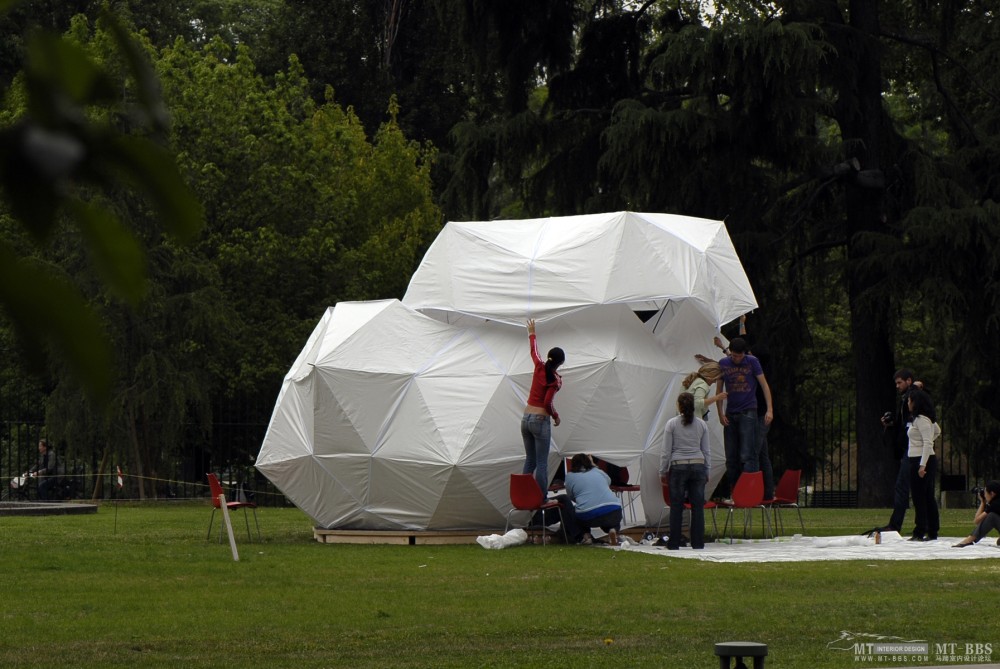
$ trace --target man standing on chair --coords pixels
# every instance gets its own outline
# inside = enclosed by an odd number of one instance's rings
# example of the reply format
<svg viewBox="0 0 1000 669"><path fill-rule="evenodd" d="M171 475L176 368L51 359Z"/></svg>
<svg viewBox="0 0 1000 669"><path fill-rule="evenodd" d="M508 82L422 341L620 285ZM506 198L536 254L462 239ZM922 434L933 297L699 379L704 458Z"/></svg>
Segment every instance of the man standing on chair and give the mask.
<svg viewBox="0 0 1000 669"><path fill-rule="evenodd" d="M725 411L720 411L720 419L724 429L724 438L727 478L731 491L742 472L755 472L759 470L758 461L759 431L757 406L757 389L759 384L766 404L763 424L769 426L773 420L773 408L771 392L759 361L756 357L747 353L747 342L742 338L736 337L730 342L728 355L718 362L723 373L717 385L717 392L727 391Z"/></svg>

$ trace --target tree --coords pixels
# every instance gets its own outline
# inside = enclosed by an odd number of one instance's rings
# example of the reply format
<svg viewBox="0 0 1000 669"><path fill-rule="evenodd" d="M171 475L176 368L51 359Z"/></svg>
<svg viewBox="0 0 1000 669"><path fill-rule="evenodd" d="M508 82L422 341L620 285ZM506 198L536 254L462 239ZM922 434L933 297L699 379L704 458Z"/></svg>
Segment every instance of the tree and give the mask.
<svg viewBox="0 0 1000 669"><path fill-rule="evenodd" d="M521 207L527 214L539 215L622 208L678 212L726 220L762 307L754 331L771 343L777 364L774 379L780 413L795 414L801 357L810 343L809 327L826 308L831 286L839 286L849 312L862 505L886 503L895 464L883 442L877 416L893 403L892 375L902 310L912 302L912 276L896 268L921 266L937 248L930 244L928 207L949 205L959 191L967 191L968 212L937 231L937 238L967 228L959 239L992 240L995 216L988 179L958 184L956 164L934 159L943 136L974 146L978 158L991 155L982 141L993 129L988 95L968 95L968 105L959 104L958 80L968 88L968 67L942 54L955 52L925 35L936 34L945 41L963 34L965 54L990 52L992 34L970 25L980 3L945 3L928 13L918 11L925 3L896 3L890 13L874 1L790 1L765 4L737 0L716 3L714 16L701 15L699 3L575 3L572 60L561 69L547 67L562 51L523 54L533 66L518 65L523 78L504 82L516 88L536 82L539 103L457 126L456 174L444 197L447 208L483 219ZM932 133L914 137L884 100L890 92L917 99L927 112L917 120ZM951 291L966 283L948 272L926 272L937 287ZM485 25L503 8L474 4L474 25ZM502 52L501 37L471 48L486 54ZM992 266L979 250L971 267L983 272ZM880 27L883 15L897 22L893 36ZM936 62L920 67L920 52L936 54ZM970 244L961 244L956 255L973 252ZM980 327L992 334L991 320Z"/></svg>
<svg viewBox="0 0 1000 669"><path fill-rule="evenodd" d="M238 369L229 379L230 387L257 388L272 394L324 308L340 300L402 296L409 276L440 226L440 213L432 202L430 172L434 151L405 140L395 120L395 102L390 106L390 119L370 142L358 117L336 104L329 90L326 103L317 106L308 95L311 86L296 58L270 83L257 73L247 48L232 50L218 39L201 48L180 41L164 51L159 64L165 95L175 120L173 142L182 166L199 197L206 203L207 232L201 251L220 269L225 293L243 320Z"/></svg>
<svg viewBox="0 0 1000 669"><path fill-rule="evenodd" d="M906 297L901 311L909 327L901 332L899 352L906 365L916 367L929 359L912 353L923 341L932 352L931 391L943 406L948 438L965 446L971 459L984 465L981 476L999 470L1000 462L995 446L1000 434L1000 405L997 394L1000 380L991 359L1000 341L996 274L1000 244L1000 184L995 177L1000 139L998 108L1000 79L996 66L996 45L1000 36L996 7L987 2L968 1L955 3L905 4L888 12L881 31L895 67L890 88L897 123L912 152L903 164L910 187L891 196L905 199L908 205L895 228L902 242L888 259L897 268L890 289Z"/></svg>
<svg viewBox="0 0 1000 669"><path fill-rule="evenodd" d="M108 44L120 54L120 73L132 82L132 94L123 101L114 75L94 62L78 44L44 32L34 35L27 68L11 98L0 132L0 180L8 213L18 220L36 246L47 245L65 219L75 225L91 254L92 262L110 288L135 305L145 291L145 268L141 244L100 197L126 183L147 192L169 230L180 238L189 238L200 228L200 208L181 180L170 156L156 140L166 127L149 67L125 31L109 15L106 19ZM0 299L20 337L21 344L37 368L46 353L43 343L50 341L99 403L107 400L111 382L111 356L98 317L75 286L48 264L25 256L23 239L16 242L22 250L0 239Z"/></svg>
<svg viewBox="0 0 1000 669"><path fill-rule="evenodd" d="M161 50L140 39L162 85L163 106L156 108L172 120L164 134L184 180L204 203L205 229L194 245L186 248L163 235L148 204L129 183L109 183L101 192L87 191L89 207L109 213L92 226L104 231L112 220L123 221L145 261L144 288L127 307L99 276L102 265L87 262L82 241L95 230L54 225L43 264L72 287L109 333L117 364L109 379L107 409L98 412L82 402L61 361L52 363L48 405L49 433L68 439L72 451L114 454L140 482L140 498L161 494L154 481L190 454L184 444L209 427L216 398L229 393L273 398L283 375L325 308L341 299L401 296L409 274L441 225L440 215L431 198L430 169L434 151L405 139L395 122L395 102L390 107L390 118L370 142L356 116L332 102L315 104L306 93L309 85L295 59L269 82L257 73L246 46L231 47L219 38L200 45L180 40ZM130 65L114 51L111 24L90 25L81 16L66 40L76 55L106 72L113 99L129 102L145 94L127 77ZM114 115L115 105L103 98L88 113L125 124L131 119ZM13 235L6 238L37 255L26 239ZM109 269L120 269L115 257L108 257Z"/></svg>

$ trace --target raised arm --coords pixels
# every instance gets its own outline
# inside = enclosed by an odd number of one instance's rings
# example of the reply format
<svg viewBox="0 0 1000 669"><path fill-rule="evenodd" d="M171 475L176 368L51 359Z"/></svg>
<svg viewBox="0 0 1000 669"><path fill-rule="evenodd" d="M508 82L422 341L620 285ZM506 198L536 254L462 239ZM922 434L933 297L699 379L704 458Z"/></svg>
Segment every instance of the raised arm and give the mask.
<svg viewBox="0 0 1000 669"><path fill-rule="evenodd" d="M531 357L533 362L536 366L543 363L538 352L536 335L535 322L534 318L527 321L527 329L529 337L529 344Z"/></svg>

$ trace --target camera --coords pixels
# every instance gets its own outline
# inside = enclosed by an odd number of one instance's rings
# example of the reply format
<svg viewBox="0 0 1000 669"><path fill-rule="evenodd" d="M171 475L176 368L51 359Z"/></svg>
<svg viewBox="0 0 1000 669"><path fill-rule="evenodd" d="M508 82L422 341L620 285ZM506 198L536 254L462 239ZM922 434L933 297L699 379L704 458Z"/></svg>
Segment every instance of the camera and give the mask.
<svg viewBox="0 0 1000 669"><path fill-rule="evenodd" d="M893 425L893 416L892 412L888 411L883 414L881 418L881 422L886 425Z"/></svg>
<svg viewBox="0 0 1000 669"><path fill-rule="evenodd" d="M985 497L985 488L981 487L974 487L970 492L974 493L977 499Z"/></svg>

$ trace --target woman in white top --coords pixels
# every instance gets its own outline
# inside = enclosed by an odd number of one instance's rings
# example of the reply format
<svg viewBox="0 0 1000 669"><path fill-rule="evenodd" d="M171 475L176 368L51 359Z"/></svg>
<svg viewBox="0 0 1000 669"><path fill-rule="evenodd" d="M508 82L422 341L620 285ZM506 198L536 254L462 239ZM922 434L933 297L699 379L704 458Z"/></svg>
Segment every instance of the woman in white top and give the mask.
<svg viewBox="0 0 1000 669"><path fill-rule="evenodd" d="M908 395L908 405L912 418L911 425L907 431L911 494L915 512L915 525L910 541L932 541L937 539L940 525L939 514L934 492L937 469L937 459L934 453L934 442L940 434L940 427L931 419L935 414L932 400L927 392L918 388L913 388Z"/></svg>

